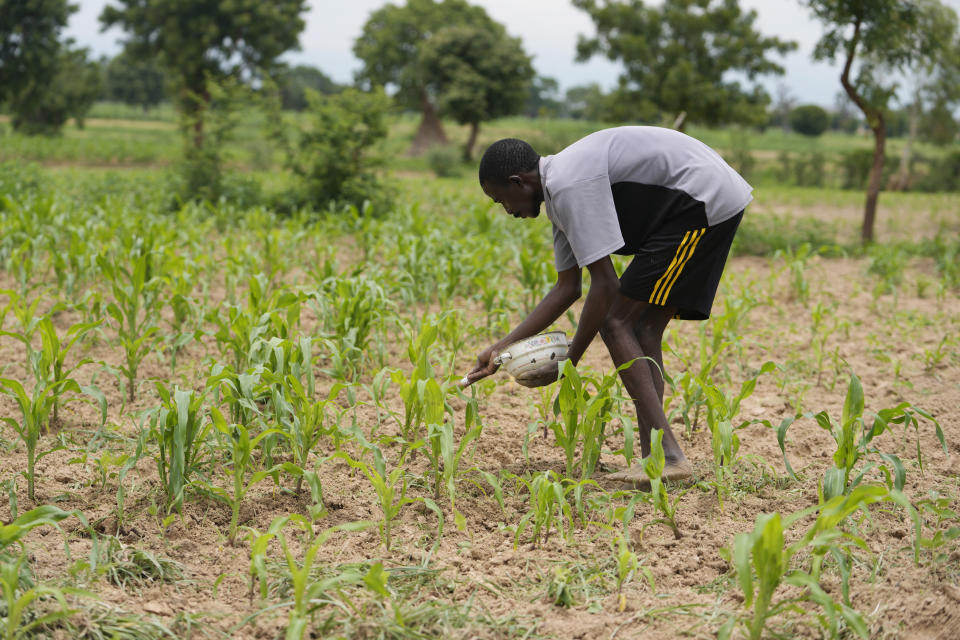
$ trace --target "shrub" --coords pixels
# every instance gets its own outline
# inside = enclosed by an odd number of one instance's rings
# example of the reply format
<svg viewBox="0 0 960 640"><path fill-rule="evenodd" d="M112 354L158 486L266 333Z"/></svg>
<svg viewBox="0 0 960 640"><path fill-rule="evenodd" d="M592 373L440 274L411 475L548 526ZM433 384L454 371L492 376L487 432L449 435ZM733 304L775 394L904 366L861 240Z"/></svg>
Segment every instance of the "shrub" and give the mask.
<svg viewBox="0 0 960 640"><path fill-rule="evenodd" d="M789 120L791 128L798 133L808 136L815 137L820 136L827 128L829 124L829 119L828 115L824 109L816 105L804 105L794 108L790 113Z"/></svg>
<svg viewBox="0 0 960 640"><path fill-rule="evenodd" d="M462 167L461 162L461 154L450 145L434 147L427 155L427 162L430 168L437 177L456 177L460 175Z"/></svg>
<svg viewBox="0 0 960 640"><path fill-rule="evenodd" d="M392 100L380 88L369 93L349 88L339 94L325 96L308 89L309 116L311 121L307 129L299 132L299 137L292 144L281 129L275 133L287 156L286 165L300 178L300 190L304 200L318 208L326 208L330 203L354 205L361 210L365 202L370 202L375 211L382 211L389 206L391 198L390 191L375 172L384 163L375 150L388 133L387 116L392 107Z"/></svg>
<svg viewBox="0 0 960 640"><path fill-rule="evenodd" d="M731 146L728 161L739 174L745 179L749 181L756 165L756 161L751 152L749 142L749 135L743 130L738 128L731 131Z"/></svg>
<svg viewBox="0 0 960 640"><path fill-rule="evenodd" d="M818 151L802 155L795 160L793 164L795 182L797 186L814 186L818 187L823 186L825 175L825 161L824 154Z"/></svg>
<svg viewBox="0 0 960 640"><path fill-rule="evenodd" d="M842 153L840 165L842 177L842 189L866 189L873 160L873 149L857 149ZM886 184L890 174L896 169L899 159L891 157L888 153L885 159L885 164L881 184Z"/></svg>
<svg viewBox="0 0 960 640"><path fill-rule="evenodd" d="M955 150L932 162L929 173L920 180L916 186L917 190L934 192L939 191L955 191L960 190L960 151Z"/></svg>

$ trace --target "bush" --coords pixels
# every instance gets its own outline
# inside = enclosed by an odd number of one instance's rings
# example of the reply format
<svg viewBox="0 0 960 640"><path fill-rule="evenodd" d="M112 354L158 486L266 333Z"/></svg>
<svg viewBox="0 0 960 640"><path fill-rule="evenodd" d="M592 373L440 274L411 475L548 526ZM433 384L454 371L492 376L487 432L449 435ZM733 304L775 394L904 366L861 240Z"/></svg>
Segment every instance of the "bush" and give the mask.
<svg viewBox="0 0 960 640"><path fill-rule="evenodd" d="M874 149L858 149L845 152L841 154L842 189L867 189L869 175L873 162ZM885 164L881 184L886 184L890 174L897 168L898 160L888 154L885 159Z"/></svg>
<svg viewBox="0 0 960 640"><path fill-rule="evenodd" d="M929 173L918 181L915 187L919 190L932 192L943 191L955 191L960 190L960 151L953 151L940 158L932 161Z"/></svg>
<svg viewBox="0 0 960 640"><path fill-rule="evenodd" d="M804 105L794 108L790 113L789 120L791 128L798 133L808 136L815 137L820 136L827 128L829 124L829 117L826 111L822 108L816 105Z"/></svg>
<svg viewBox="0 0 960 640"><path fill-rule="evenodd" d="M791 154L784 150L779 152L777 159L779 164L776 174L779 181L800 186L808 186L819 187L824 185L826 170L826 159L823 153L818 151L806 153Z"/></svg>
<svg viewBox="0 0 960 640"><path fill-rule="evenodd" d="M749 181L756 166L756 161L750 149L748 134L743 129L736 128L731 131L731 143L728 162L745 180Z"/></svg>
<svg viewBox="0 0 960 640"><path fill-rule="evenodd" d="M332 202L336 205L352 205L361 210L365 202L369 202L375 211L386 211L392 200L391 192L378 176L376 170L383 165L383 160L376 152L378 145L386 138L388 131L386 118L392 107L392 101L381 89L365 92L350 88L338 94L326 96L307 89L310 125L291 143L285 130L277 130L275 134L287 156L286 164L300 180L300 198L318 209L327 208Z"/></svg>
<svg viewBox="0 0 960 640"><path fill-rule="evenodd" d="M810 218L793 218L789 216L767 215L761 214L752 216L749 210L745 213L733 242L732 251L733 255L771 255L778 251L795 250L804 244L808 244L814 249L826 254L835 255L844 253L840 243L840 233L836 225Z"/></svg>
<svg viewBox="0 0 960 640"><path fill-rule="evenodd" d="M820 187L824 185L825 171L825 158L822 152L817 151L801 155L794 163L795 181L798 186L807 186Z"/></svg>
<svg viewBox="0 0 960 640"><path fill-rule="evenodd" d="M427 155L427 164L437 177L456 177L461 175L462 166L461 161L461 153L457 151L454 147L448 145L433 147Z"/></svg>

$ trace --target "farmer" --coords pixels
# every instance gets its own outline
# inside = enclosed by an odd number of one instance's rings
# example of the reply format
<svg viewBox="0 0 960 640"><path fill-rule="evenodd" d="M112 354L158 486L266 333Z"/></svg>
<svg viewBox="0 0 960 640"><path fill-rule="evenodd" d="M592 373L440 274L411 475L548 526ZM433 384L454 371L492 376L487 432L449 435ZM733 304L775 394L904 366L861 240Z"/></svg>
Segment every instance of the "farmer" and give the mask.
<svg viewBox="0 0 960 640"><path fill-rule="evenodd" d="M476 368L466 377L469 384L494 373L499 368L493 359L509 344L541 332L558 319L581 295L581 270L588 268L591 283L567 357L576 364L599 331L616 366L634 360L619 376L634 402L643 457L650 454L651 429L662 429L666 463L663 478L676 480L691 476L692 468L672 431L663 410L664 383L661 344L664 330L670 319L707 320L736 229L751 198L752 187L711 148L681 132L657 127L627 126L594 132L552 156L541 157L528 143L518 139L503 139L491 144L480 161L479 178L483 192L516 218L536 218L543 202L552 225L557 282L538 305L511 333L478 354ZM517 379L526 387L540 387L558 379L558 364L553 360ZM647 482L642 467L636 466L607 477L639 486ZM617 277L610 254L635 256L621 277Z"/></svg>

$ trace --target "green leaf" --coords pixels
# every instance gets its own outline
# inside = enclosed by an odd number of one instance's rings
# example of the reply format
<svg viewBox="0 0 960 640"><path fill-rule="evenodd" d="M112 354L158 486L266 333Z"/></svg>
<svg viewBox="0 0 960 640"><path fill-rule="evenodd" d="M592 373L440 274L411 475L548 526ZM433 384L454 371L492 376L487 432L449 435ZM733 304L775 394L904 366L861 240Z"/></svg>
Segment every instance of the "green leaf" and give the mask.
<svg viewBox="0 0 960 640"><path fill-rule="evenodd" d="M842 412L841 424L845 427L854 421L862 417L864 406L864 398L862 386L857 376L851 371L849 385Z"/></svg>
<svg viewBox="0 0 960 640"><path fill-rule="evenodd" d="M823 487L824 499L829 500L835 497L843 495L846 489L845 484L844 470L832 465L825 473Z"/></svg>
<svg viewBox="0 0 960 640"><path fill-rule="evenodd" d="M387 587L389 575L384 571L382 562L377 562L372 565L368 571L363 577L364 584L370 589L384 598L389 598L391 594Z"/></svg>

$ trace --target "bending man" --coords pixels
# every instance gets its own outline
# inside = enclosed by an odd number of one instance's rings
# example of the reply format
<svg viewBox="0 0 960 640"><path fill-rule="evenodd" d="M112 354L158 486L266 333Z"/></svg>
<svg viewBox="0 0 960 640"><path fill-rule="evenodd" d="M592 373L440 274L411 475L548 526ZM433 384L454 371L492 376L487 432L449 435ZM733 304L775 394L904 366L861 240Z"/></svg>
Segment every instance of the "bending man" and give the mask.
<svg viewBox="0 0 960 640"><path fill-rule="evenodd" d="M680 132L664 128L631 126L601 130L578 141L553 156L540 157L527 142L503 138L490 146L481 159L479 174L482 191L516 218L537 218L542 203L552 224L557 282L533 311L508 335L479 354L477 366L467 377L470 384L498 370L493 358L507 345L540 332L557 320L581 295L581 269L589 269L591 283L568 355L575 365L599 331L616 366L635 359L634 364L621 372L621 380L635 403L642 456L650 455L650 430L664 429L665 480L690 477L692 469L672 432L663 411L662 334L670 319L703 320L708 318L730 247L745 207L752 199L750 185L708 146ZM553 361L517 380L528 387L544 386L558 379L558 365ZM608 477L642 485L646 476L638 465ZM609 255L615 254L635 256L619 279Z"/></svg>

